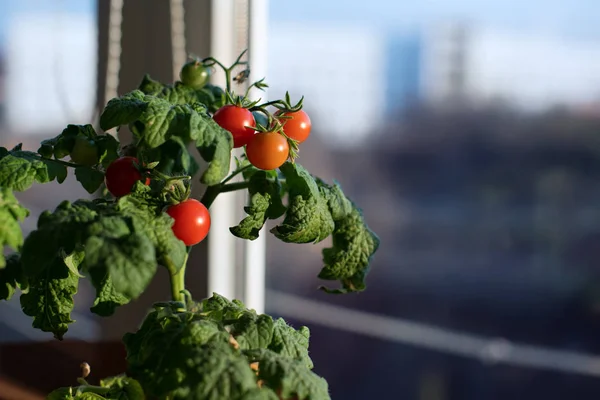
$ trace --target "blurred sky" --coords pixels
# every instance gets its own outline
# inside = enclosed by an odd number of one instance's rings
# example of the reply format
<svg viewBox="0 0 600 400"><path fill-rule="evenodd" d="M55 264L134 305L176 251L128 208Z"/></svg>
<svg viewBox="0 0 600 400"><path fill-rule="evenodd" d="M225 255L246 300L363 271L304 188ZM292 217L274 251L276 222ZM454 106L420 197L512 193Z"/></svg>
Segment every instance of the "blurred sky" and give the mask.
<svg viewBox="0 0 600 400"><path fill-rule="evenodd" d="M93 0L0 0L0 45L4 44L10 19L15 17L15 15L22 12L29 13L47 13L58 12L81 13L86 14L95 13L97 3Z"/></svg>
<svg viewBox="0 0 600 400"><path fill-rule="evenodd" d="M527 0L425 0L408 2L395 0L328 0L302 0L302 7L298 7L298 2L289 0L271 1L271 18L298 20L356 21L390 29L415 28L442 20L459 19L479 25L485 25L501 29L508 29L552 32L556 35L574 37L585 40L600 39L600 24L597 23L600 10L600 2L596 0Z"/></svg>
<svg viewBox="0 0 600 400"><path fill-rule="evenodd" d="M396 0L302 0L302 7L296 0L270 0L271 18L278 20L347 22L352 21L386 28L391 30L415 28L447 19L462 19L472 23L498 28L543 32L584 40L600 40L600 25L596 22L600 11L600 2L596 0L469 0L426 0L405 2ZM58 11L78 13L88 13L95 12L95 0L0 0L0 40L4 39L8 19L16 12L47 12Z"/></svg>

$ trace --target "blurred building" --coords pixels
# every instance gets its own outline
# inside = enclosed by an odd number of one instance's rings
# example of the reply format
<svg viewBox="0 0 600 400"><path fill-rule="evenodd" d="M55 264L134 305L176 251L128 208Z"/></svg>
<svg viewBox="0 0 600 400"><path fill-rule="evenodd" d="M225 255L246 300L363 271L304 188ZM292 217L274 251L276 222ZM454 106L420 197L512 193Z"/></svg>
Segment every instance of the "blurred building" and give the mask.
<svg viewBox="0 0 600 400"><path fill-rule="evenodd" d="M423 83L421 81L423 73L422 68L423 47L421 33L413 31L406 32L391 34L386 37L385 44L385 55L386 61L384 66L385 76L385 110L386 114L391 114L410 106L420 100Z"/></svg>
<svg viewBox="0 0 600 400"><path fill-rule="evenodd" d="M295 99L305 94L305 106L318 121L317 131L323 133L324 140L339 145L342 138L347 145L358 144L379 128L381 120L416 103L425 103L440 107L475 107L499 104L525 111L542 111L556 106L581 109L600 100L600 44L529 32L504 31L491 28L449 22L414 30L386 32L358 26L308 23L288 24L275 23L271 27L268 81L271 85L271 97L281 97L287 88Z"/></svg>
<svg viewBox="0 0 600 400"><path fill-rule="evenodd" d="M499 102L526 111L540 111L557 106L572 107L594 102L600 98L600 43L569 39L550 34L504 31L490 28L448 24L426 30L423 35L423 50L421 79L423 100L438 104L453 104L458 97L474 105L486 105Z"/></svg>
<svg viewBox="0 0 600 400"><path fill-rule="evenodd" d="M269 68L267 81L270 85L269 96L273 98L282 98L288 89L294 101L305 95L305 108L311 115L314 127L318 121L318 131L323 133L323 140L337 145L358 143L363 138L370 133L375 123L385 115L385 92L386 88L384 36L376 31L349 24L344 25L304 23L300 24L287 23L283 24L274 23L270 28L269 45Z"/></svg>

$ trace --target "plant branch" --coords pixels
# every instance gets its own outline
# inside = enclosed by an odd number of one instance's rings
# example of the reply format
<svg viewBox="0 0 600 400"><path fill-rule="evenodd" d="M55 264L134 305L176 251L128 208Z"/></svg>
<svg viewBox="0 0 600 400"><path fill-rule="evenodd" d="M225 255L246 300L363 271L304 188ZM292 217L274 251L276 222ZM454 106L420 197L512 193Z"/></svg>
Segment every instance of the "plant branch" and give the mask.
<svg viewBox="0 0 600 400"><path fill-rule="evenodd" d="M235 191L248 188L250 183L249 181L242 181L240 182L236 182L223 185L220 188L220 193Z"/></svg>
<svg viewBox="0 0 600 400"><path fill-rule="evenodd" d="M245 166L238 169L233 172L220 183L220 185L224 185L236 176L241 173L250 168L252 166L249 164Z"/></svg>
<svg viewBox="0 0 600 400"><path fill-rule="evenodd" d="M47 158L36 155L34 157L42 161L48 161L57 163L65 166L74 168L83 167L92 168L90 167L73 163L65 161L52 158Z"/></svg>
<svg viewBox="0 0 600 400"><path fill-rule="evenodd" d="M214 201L219 194L221 185L217 184L218 185L208 186L200 201L208 210Z"/></svg>
<svg viewBox="0 0 600 400"><path fill-rule="evenodd" d="M183 265L178 268L168 256L163 257L164 263L169 273L171 286L172 300L175 301L180 302L185 304L185 297L184 293L185 289L185 271L188 257L187 253L184 259Z"/></svg>

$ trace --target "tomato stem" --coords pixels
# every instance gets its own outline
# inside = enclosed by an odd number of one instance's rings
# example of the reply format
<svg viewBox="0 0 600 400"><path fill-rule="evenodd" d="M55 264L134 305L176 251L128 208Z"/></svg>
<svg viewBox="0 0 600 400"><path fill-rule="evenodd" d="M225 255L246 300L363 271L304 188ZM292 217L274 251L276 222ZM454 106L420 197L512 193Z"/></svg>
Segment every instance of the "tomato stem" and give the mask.
<svg viewBox="0 0 600 400"><path fill-rule="evenodd" d="M223 181L216 185L208 186L200 201L206 208L210 208L210 207L216 198L220 193L234 191L248 188L249 182L244 181L227 184L227 182L231 181L235 177L246 170L252 167L252 165L247 165L233 171L230 175L226 177Z"/></svg>
<svg viewBox="0 0 600 400"><path fill-rule="evenodd" d="M242 167L238 169L237 169L233 172L220 183L220 185L224 185L236 176L241 173L250 168L252 166L249 164L247 165Z"/></svg>
<svg viewBox="0 0 600 400"><path fill-rule="evenodd" d="M49 161L58 163L67 167L77 168L80 167L85 167L90 168L90 167L83 165L73 163L65 161L52 158L46 158L41 156L35 155L34 157L42 161Z"/></svg>
<svg viewBox="0 0 600 400"><path fill-rule="evenodd" d="M181 302L185 304L185 271L188 258L188 254L186 254L182 265L178 268L168 256L165 256L163 260L167 269L169 273L171 286L172 300L174 301Z"/></svg>
<svg viewBox="0 0 600 400"><path fill-rule="evenodd" d="M249 181L243 181L239 182L236 182L223 185L221 185L220 189L220 193L235 191L248 188L250 183Z"/></svg>
<svg viewBox="0 0 600 400"><path fill-rule="evenodd" d="M200 201L208 210L216 198L219 194L221 185L217 184L218 185L208 186Z"/></svg>
<svg viewBox="0 0 600 400"><path fill-rule="evenodd" d="M249 187L249 181L241 181L243 182L238 182L226 184L225 185L221 184L210 186L207 188L203 196L200 201L206 208L210 208L210 207L219 194L222 193L245 189Z"/></svg>

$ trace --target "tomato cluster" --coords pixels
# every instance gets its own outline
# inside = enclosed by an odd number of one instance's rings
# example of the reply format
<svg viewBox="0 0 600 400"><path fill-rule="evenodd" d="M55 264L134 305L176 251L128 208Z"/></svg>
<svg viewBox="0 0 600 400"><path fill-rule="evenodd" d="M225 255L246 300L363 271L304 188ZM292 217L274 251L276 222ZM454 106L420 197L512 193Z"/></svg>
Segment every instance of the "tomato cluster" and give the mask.
<svg viewBox="0 0 600 400"><path fill-rule="evenodd" d="M311 128L311 122L307 113L302 110L290 112L276 112L275 116L281 122L284 135L276 131L258 132L254 129L256 125L256 119L263 114L254 114L246 108L236 105L229 104L222 107L213 116L214 121L232 134L235 148L246 147L246 155L251 164L257 168L264 170L272 170L281 166L289 158L290 150L288 138L299 143L304 142L310 134Z"/></svg>
<svg viewBox="0 0 600 400"><path fill-rule="evenodd" d="M205 239L208 234L210 228L211 222L209 211L202 203L195 199L187 199L179 203L168 207L166 213L174 219L174 223L172 229L175 236L182 241L187 246L195 245ZM106 170L105 177L105 183L108 190L114 197L121 197L130 193L136 182L142 180L144 177L136 165L139 161L134 157L126 156L118 159L111 163ZM150 179L146 177L145 182L146 186L150 184Z"/></svg>

